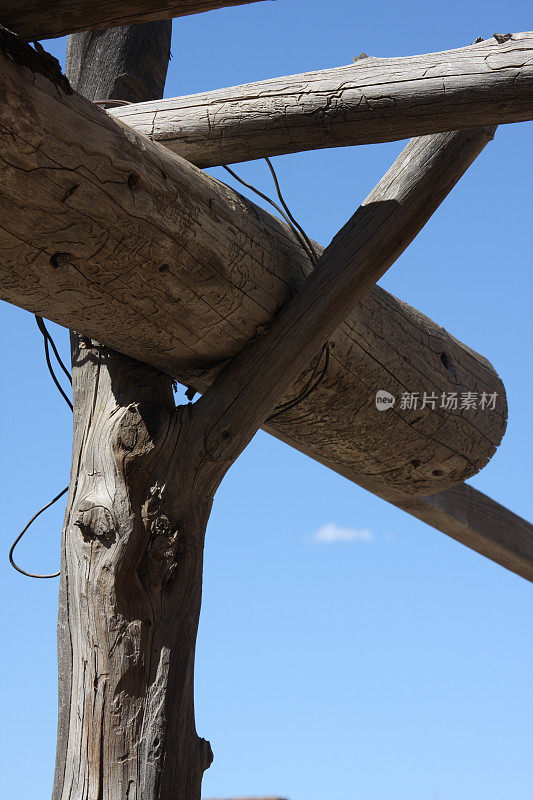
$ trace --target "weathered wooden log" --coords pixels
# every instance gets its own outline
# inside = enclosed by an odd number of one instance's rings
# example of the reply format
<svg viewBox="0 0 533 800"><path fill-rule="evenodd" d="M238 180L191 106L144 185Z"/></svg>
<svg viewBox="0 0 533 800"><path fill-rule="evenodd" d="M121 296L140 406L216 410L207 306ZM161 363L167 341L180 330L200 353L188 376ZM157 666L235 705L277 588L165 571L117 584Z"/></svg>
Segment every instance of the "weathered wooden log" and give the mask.
<svg viewBox="0 0 533 800"><path fill-rule="evenodd" d="M463 544L529 581L533 581L533 525L466 483L423 498L404 497L393 500L394 505L439 530Z"/></svg>
<svg viewBox="0 0 533 800"><path fill-rule="evenodd" d="M492 38L477 44L448 51L401 58L363 58L350 65L314 72L277 78L209 92L113 109L110 113L198 166L205 167L312 149L391 141L443 131L533 119L533 32L516 34L502 42Z"/></svg>
<svg viewBox="0 0 533 800"><path fill-rule="evenodd" d="M193 693L195 643L201 599L204 534L212 502L189 451L188 427L193 406L175 407L171 383L168 377L92 342L80 340L73 353L74 435L70 490L64 525L59 625L60 687L60 717L54 800L68 800L142 798L146 800L199 800L202 775L213 759L209 743L196 735ZM198 491L191 490L196 478Z"/></svg>
<svg viewBox="0 0 533 800"><path fill-rule="evenodd" d="M130 25L149 21L168 19L228 7L258 2L260 0L108 0L104 2L93 2L93 0L45 0L2 0L0 12L0 23L27 40L59 37L69 33Z"/></svg>
<svg viewBox="0 0 533 800"><path fill-rule="evenodd" d="M188 462L178 457L182 420L175 411L170 377L72 333L74 422L72 476L63 533L58 625L59 703L57 752L53 799L78 800L96 794L108 800L137 796L152 800L200 797L201 777L211 758L210 745L195 734L192 667L201 594L203 540L206 498L189 513L182 477ZM71 80L90 96L138 99L162 96L170 48L171 22L166 20L107 31L103 34L84 33L68 38L67 71ZM166 435L158 438L159 423Z"/></svg>
<svg viewBox="0 0 533 800"><path fill-rule="evenodd" d="M1 297L77 330L202 390L212 381L221 364L241 350L272 319L312 270L307 258L285 225L226 187L154 143L114 122L107 114L35 70L33 78L16 60L24 57L13 45L9 58L2 57L2 106L3 152ZM493 453L505 429L506 404L503 386L489 363L455 340L440 327L378 288L349 314L332 339L335 346L326 377L309 398L272 422L268 429L319 459L408 493L428 494L458 483L481 469ZM359 211L360 225L375 237L376 258L397 258L492 135L492 131L478 130L412 142ZM440 403L441 394L466 392L496 396L495 408L445 410ZM403 391L437 396L422 408L402 408L399 399ZM396 406L383 414L375 409L375 393L382 388L399 398ZM307 370L290 394L296 393L310 375Z"/></svg>

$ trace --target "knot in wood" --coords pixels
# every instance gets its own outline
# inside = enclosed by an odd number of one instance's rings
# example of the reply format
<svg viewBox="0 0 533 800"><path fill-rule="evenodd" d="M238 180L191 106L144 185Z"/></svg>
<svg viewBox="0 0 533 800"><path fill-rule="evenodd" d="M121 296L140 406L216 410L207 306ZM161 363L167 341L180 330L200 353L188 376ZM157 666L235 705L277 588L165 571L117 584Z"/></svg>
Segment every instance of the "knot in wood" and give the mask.
<svg viewBox="0 0 533 800"><path fill-rule="evenodd" d="M81 532L84 540L88 541L96 539L109 544L115 539L116 533L116 525L113 515L109 509L102 505L88 500L80 502L74 524Z"/></svg>
<svg viewBox="0 0 533 800"><path fill-rule="evenodd" d="M150 557L155 560L174 561L176 553L179 534L177 527L171 523L170 519L164 514L159 514L152 522L150 528L150 543L149 545Z"/></svg>
<svg viewBox="0 0 533 800"><path fill-rule="evenodd" d="M164 424L164 413L162 408L142 403L129 405L120 418L117 433L117 443L121 449L137 456L145 455L153 449L161 434Z"/></svg>
<svg viewBox="0 0 533 800"><path fill-rule="evenodd" d="M499 44L503 44L504 43L512 38L512 34L510 33L503 34L501 33L495 33L494 32L493 37Z"/></svg>

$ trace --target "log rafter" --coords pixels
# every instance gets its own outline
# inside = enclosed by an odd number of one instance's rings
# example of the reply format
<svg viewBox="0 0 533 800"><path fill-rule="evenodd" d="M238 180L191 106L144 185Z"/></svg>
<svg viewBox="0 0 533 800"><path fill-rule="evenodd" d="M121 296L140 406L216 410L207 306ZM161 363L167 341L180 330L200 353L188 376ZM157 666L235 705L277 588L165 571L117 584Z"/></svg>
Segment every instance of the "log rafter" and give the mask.
<svg viewBox="0 0 533 800"><path fill-rule="evenodd" d="M3 0L0 15L0 23L27 40L31 40L58 37L70 33L124 26L194 14L222 8L259 2L259 0L108 0L96 3L92 0L11 0Z"/></svg>
<svg viewBox="0 0 533 800"><path fill-rule="evenodd" d="M400 492L394 493L377 485L375 480L364 478L353 474L348 466L335 463L322 454L311 452L314 457L393 503L488 556L525 577L531 577L531 526L500 507L471 488L462 486L427 498L412 499ZM48 256L52 267L56 269L65 265L64 253L59 252ZM127 193L137 197L146 208L146 199L140 195L138 186L129 183ZM79 287L63 283L64 299L79 292ZM498 520L499 530L490 531L490 524L479 525L478 520L484 517L489 521ZM72 195L73 184L71 180L66 187L66 194L63 200L63 208ZM98 295L97 281L91 280L82 292L82 296L91 287ZM281 438L294 444L287 432L278 430L273 432ZM72 98L82 119L87 110L80 106L78 98ZM26 262L29 270L35 261L35 255ZM44 83L38 75L36 83L41 91ZM408 327L416 324L415 319L420 319L419 313L411 320ZM51 318L55 316L51 305L48 310ZM142 140L135 140L143 151ZM305 452L309 452L305 446L299 446ZM59 92L55 89L51 93L57 96ZM32 308L33 298L27 306ZM40 235L39 230L34 230L35 235ZM59 174L66 172L63 166ZM240 212L245 207L238 205ZM255 215L264 213L256 210ZM395 301L390 297L388 304ZM498 514L493 510L498 506ZM491 546L491 538L496 543ZM474 495L476 502L471 502Z"/></svg>
<svg viewBox="0 0 533 800"><path fill-rule="evenodd" d="M228 358L232 358L269 325L312 270L309 260L285 225L167 150L121 125L79 95L69 95L42 76L30 83L22 66L5 61L6 104L2 105L6 180L2 189L6 218L2 222L2 297L154 366L204 392ZM297 447L364 477L372 476L406 493L425 494L462 481L484 466L502 437L506 418L505 390L491 366L439 327L382 291L375 288L355 309L345 308L347 316L333 336L335 347L326 379L304 403L275 420L271 425ZM389 264L400 255L493 135L491 129L413 139L355 215L353 224L343 232L359 241L365 267ZM494 413L451 414L441 407L377 413L374 401L377 389L386 389L398 396L403 391L496 393L498 401ZM308 366L302 365L301 385L306 382ZM289 397L298 390L287 387Z"/></svg>
<svg viewBox="0 0 533 800"><path fill-rule="evenodd" d="M314 149L391 141L449 130L522 121L533 119L533 32L515 33L503 42L493 38L473 45L442 52L398 58L363 58L350 65L314 72L277 78L189 96L173 98L114 109L109 113L195 164L204 167Z"/></svg>

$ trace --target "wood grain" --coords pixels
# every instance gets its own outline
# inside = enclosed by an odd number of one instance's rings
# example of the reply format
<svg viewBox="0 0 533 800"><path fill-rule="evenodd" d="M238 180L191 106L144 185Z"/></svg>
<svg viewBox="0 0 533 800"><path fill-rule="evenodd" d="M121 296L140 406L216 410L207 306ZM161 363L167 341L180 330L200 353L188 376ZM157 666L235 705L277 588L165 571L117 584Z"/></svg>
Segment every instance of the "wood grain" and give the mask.
<svg viewBox="0 0 533 800"><path fill-rule="evenodd" d="M350 65L319 71L277 78L204 93L113 109L109 113L197 165L205 167L312 149L391 141L443 131L533 119L533 32L515 34L503 43L492 38L477 44L442 52L399 58L363 58Z"/></svg>
<svg viewBox="0 0 533 800"><path fill-rule="evenodd" d="M189 409L175 409L170 377L72 333L74 426L71 480L63 535L58 627L59 693L58 741L53 799L160 800L199 800L202 775L212 758L209 743L197 736L194 719L193 670L196 634L201 597L203 540L211 499L191 493L186 430ZM84 33L68 37L67 68L68 77L89 96L125 93L149 97L162 95L170 48L171 22L163 21L109 30L102 35Z"/></svg>
<svg viewBox="0 0 533 800"><path fill-rule="evenodd" d="M205 492L189 454L189 407L175 408L169 377L85 339L77 339L73 355L75 412L72 469L63 540L62 569L63 602L60 608L59 649L66 648L71 660L71 681L59 689L64 700L60 728L67 736L60 739L53 800L69 800L142 798L146 800L200 800L201 777L213 758L209 743L197 735L194 718L193 682L195 644L201 598L204 532L213 499Z"/></svg>
<svg viewBox="0 0 533 800"><path fill-rule="evenodd" d="M27 40L59 37L69 33L131 25L150 21L168 19L228 7L258 2L260 0L108 0L96 2L92 0L11 0L2 0L0 15L0 23Z"/></svg>
<svg viewBox="0 0 533 800"><path fill-rule="evenodd" d="M4 216L0 223L0 297L75 329L204 391L223 365L266 328L303 282L313 267L284 224L167 150L121 125L77 94L69 94L38 71L33 74L11 58L2 58L2 139ZM376 287L351 311L331 338L334 345L329 370L322 384L306 401L276 420L269 429L290 439L293 446L363 478L370 476L408 494L430 494L463 481L485 465L502 437L506 418L505 391L491 364L415 310ZM480 130L411 143L357 215L363 237L366 226L387 218L381 237L374 238L376 259L397 258L492 135ZM441 407L377 412L374 400L377 389L388 390L399 399L404 391L497 393L496 411L446 412ZM428 167L421 175L419 196L409 182L425 158ZM314 359L286 395L292 397L308 378L314 363ZM394 199L394 175L402 176L398 196L409 198L407 205Z"/></svg>

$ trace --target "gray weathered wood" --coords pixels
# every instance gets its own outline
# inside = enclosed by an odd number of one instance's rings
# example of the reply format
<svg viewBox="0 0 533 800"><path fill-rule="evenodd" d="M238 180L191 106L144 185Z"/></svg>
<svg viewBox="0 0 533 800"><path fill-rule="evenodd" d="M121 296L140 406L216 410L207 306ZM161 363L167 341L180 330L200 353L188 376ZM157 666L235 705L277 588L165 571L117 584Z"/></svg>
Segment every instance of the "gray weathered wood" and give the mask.
<svg viewBox="0 0 533 800"><path fill-rule="evenodd" d="M212 499L205 490L196 464L189 459L191 406L175 409L169 377L87 340L79 339L73 353L75 414L72 470L63 541L62 568L69 639L60 638L59 647L72 648L72 681L68 693L67 737L58 754L54 800L134 800L199 800L202 775L213 759L209 743L197 736L194 719L193 683L195 642L201 598L203 539Z"/></svg>
<svg viewBox="0 0 533 800"><path fill-rule="evenodd" d="M212 758L209 744L196 736L193 708L193 669L195 641L201 594L202 537L205 526L196 524L206 503L197 504L189 515L181 476L186 462L178 458L175 469L165 458L153 458L153 449L163 456L156 425L165 420L169 425L163 446L177 458L180 423L174 407L171 380L157 371L73 334L73 380L74 426L72 470L63 539L58 626L59 697L58 741L53 800L97 797L111 799L199 797L202 773ZM84 34L68 38L67 71L72 81L88 95L151 97L162 95L170 48L171 22L166 21L111 30L102 35ZM179 530L170 530L170 520L181 513Z"/></svg>
<svg viewBox="0 0 533 800"><path fill-rule="evenodd" d="M172 24L170 20L164 20L157 23L150 22L136 25L113 28L101 33L87 31L67 38L66 72L71 85L82 95L90 100L106 99L111 98L133 102L162 97L170 55Z"/></svg>
<svg viewBox="0 0 533 800"><path fill-rule="evenodd" d="M113 115L197 165L205 167L312 149L391 141L443 131L533 119L533 33L516 33L502 44L492 38L477 44L448 51L400 58L363 58L350 65L315 72L276 78L240 86L110 110Z"/></svg>
<svg viewBox="0 0 533 800"><path fill-rule="evenodd" d="M27 40L59 37L69 33L123 26L199 13L215 9L252 3L260 0L109 0L105 2L89 0L22 0L2 0L0 12L0 23Z"/></svg>
<svg viewBox="0 0 533 800"><path fill-rule="evenodd" d="M167 150L115 122L106 113L35 72L35 79L11 58L3 60L3 83L7 101L2 107L4 172L2 191L5 215L1 223L1 297L64 324L156 367L203 391L222 365L266 327L311 271L311 264L284 224ZM406 493L427 494L461 482L484 465L503 436L506 408L504 388L490 364L419 313L377 288L344 319L332 338L335 345L326 379L306 401L272 422L269 429L303 451L363 479L372 474L377 481ZM372 231L375 259L397 258L493 134L486 129L413 141L356 215L360 235ZM377 413L373 400L377 389L386 389L399 398L402 391L498 393L496 410L450 413L438 407ZM312 365L286 394L293 396L308 376Z"/></svg>

